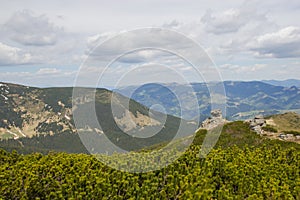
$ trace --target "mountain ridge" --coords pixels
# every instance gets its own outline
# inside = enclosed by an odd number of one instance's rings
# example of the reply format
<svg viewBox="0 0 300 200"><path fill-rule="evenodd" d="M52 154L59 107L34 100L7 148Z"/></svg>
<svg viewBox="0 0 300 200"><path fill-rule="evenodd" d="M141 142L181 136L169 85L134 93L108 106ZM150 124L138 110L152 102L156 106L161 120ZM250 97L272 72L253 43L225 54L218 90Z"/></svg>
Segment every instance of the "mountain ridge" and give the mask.
<svg viewBox="0 0 300 200"><path fill-rule="evenodd" d="M294 86L289 88L281 86L275 86L259 81L251 81L247 82L241 81L225 81L221 83L208 83L210 88L214 91L217 96L223 93L216 90L220 88L220 84L224 85L226 97L225 97L227 106L226 111L226 117L230 120L242 120L250 118L258 114L262 114L267 115L280 113L288 111L293 111L300 112L300 88ZM206 119L209 115L211 107L209 89L205 83L191 83L190 85L182 84L159 84L161 85L148 83L139 87L135 86L124 87L116 90L118 92L148 107L154 104L159 104L164 105L167 113L186 119L191 119L195 118L195 110L198 109L202 120ZM193 92L196 94L199 107L183 108L184 112L180 113L180 105L176 101L176 97L170 92L160 93L160 87L166 87L180 95L179 98L189 102L192 95L186 91L191 91L191 89L186 89L191 87ZM148 96L144 96L145 92Z"/></svg>
<svg viewBox="0 0 300 200"><path fill-rule="evenodd" d="M94 133L97 135L108 132L111 140L117 143L123 144L127 149L126 142L131 137L126 137L122 135L122 129L138 136L145 133L147 134L147 130L155 128L162 134L162 138L153 138L152 142L160 142L163 140L170 140L173 135L168 133L175 133L178 125L181 120L190 131L193 129L193 125L187 126L188 121L183 120L166 114L166 123L165 125L160 122L161 115L159 112L153 111L135 101L106 89L79 88L87 93L95 92L95 104L93 105L89 96L84 96L79 99L72 99L73 87L57 88L38 88L6 83L1 83L0 90L0 94L4 96L0 104L0 139L11 138L18 139L24 137L31 137L40 135L71 134L77 133L80 128L83 132ZM96 111L96 116L103 130L100 130L95 123L92 123L88 112L85 120L75 126L75 124L73 116L74 112L82 113L86 107L94 107ZM140 148L147 144L141 142L138 142L130 148ZM112 104L117 109L117 113L112 114ZM125 114L127 113L133 121L124 120L129 117ZM129 102L129 107L124 106L126 102ZM74 100L79 101L79 104L74 104Z"/></svg>

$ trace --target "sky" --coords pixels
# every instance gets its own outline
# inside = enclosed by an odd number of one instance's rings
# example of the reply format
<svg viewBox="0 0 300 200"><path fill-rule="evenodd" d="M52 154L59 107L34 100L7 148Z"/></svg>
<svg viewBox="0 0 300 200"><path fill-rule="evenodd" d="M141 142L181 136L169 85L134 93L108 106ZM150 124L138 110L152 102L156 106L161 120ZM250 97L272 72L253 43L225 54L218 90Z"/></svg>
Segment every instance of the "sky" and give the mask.
<svg viewBox="0 0 300 200"><path fill-rule="evenodd" d="M228 0L224 1L214 0L209 1L189 0L131 0L115 1L91 0L87 1L73 0L63 0L43 1L31 0L23 1L19 0L9 1L0 0L0 82L9 82L42 87L82 85L90 86L94 84L109 86L137 84L143 82L176 82L181 79L185 82L200 82L214 80L240 80L244 81L278 79L276 80L295 79L300 79L300 0L267 0L263 1L253 0L242 1L238 0ZM201 73L196 76L194 65L188 61L197 59L202 59ZM209 58L214 69L209 72L210 68L205 68ZM156 31L149 33L150 28L157 28L164 31ZM197 44L202 50L192 48L193 44ZM149 31L144 32L135 31L144 29Z"/></svg>

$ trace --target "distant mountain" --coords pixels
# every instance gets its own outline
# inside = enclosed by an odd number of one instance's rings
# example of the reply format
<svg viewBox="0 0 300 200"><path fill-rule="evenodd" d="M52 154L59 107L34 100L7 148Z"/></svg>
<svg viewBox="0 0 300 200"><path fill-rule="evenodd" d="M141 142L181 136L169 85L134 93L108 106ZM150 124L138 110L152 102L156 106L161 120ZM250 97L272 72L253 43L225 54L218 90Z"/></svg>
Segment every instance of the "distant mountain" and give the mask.
<svg viewBox="0 0 300 200"><path fill-rule="evenodd" d="M223 93L217 92L218 84L224 84L227 104L226 117L231 120L242 119L246 119L258 114L270 115L290 110L298 112L300 111L300 89L294 86L289 88L280 86L276 86L257 81L246 82L234 81L226 81L222 83L209 83L211 88L215 91L216 96ZM150 83L140 87L136 86L131 86L123 88L119 88L117 91L124 95L129 97L146 106L150 107L155 104L160 104L165 108L166 113L187 119L193 119L196 117L195 112L198 109L201 115L202 120L209 116L211 108L209 92L206 83L191 83L192 90L187 88L191 87L183 84L162 84ZM172 91L179 95L179 99L185 99L187 106L191 100L193 95L197 95L198 103L197 107L193 106L184 107L182 113L180 113L180 106L176 97Z"/></svg>
<svg viewBox="0 0 300 200"><path fill-rule="evenodd" d="M280 80L282 81L276 80L263 80L262 82L277 86L290 87L295 86L299 88L300 88L300 80L294 79L288 79L286 80Z"/></svg>
<svg viewBox="0 0 300 200"><path fill-rule="evenodd" d="M72 152L84 152L84 147L80 146L81 142L77 134L90 134L90 139L94 145L107 145L102 143L104 135L110 139L112 143L116 144L124 149L129 150L141 149L146 146L171 140L178 129L181 121L187 135L193 134L196 128L196 123L186 121L179 118L153 111L135 101L106 89L96 89L95 98L95 104L89 100L95 89L87 88L79 88L85 95L79 98L74 99L76 106L72 108L72 100L73 88L37 88L5 83L0 83L0 140L0 146L10 150L13 147L21 149L27 148L26 152L37 148L44 151L54 150ZM85 113L85 108L94 108L96 112L96 122L91 120L94 116L90 113ZM148 137L149 130L159 130L157 135L151 137L145 140L139 136ZM75 126L74 119L74 114L81 115L81 122ZM101 131L95 122L100 123ZM129 102L129 108L126 107L126 102ZM124 134L122 130L126 130L128 134ZM166 117L164 124L162 117Z"/></svg>

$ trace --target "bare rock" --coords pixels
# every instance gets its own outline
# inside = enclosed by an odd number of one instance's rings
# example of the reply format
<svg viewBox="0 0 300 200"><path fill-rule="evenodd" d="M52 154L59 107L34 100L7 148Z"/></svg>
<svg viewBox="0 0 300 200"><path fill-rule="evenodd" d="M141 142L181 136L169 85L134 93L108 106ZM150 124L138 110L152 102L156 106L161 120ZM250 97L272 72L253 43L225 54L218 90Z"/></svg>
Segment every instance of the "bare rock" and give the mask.
<svg viewBox="0 0 300 200"><path fill-rule="evenodd" d="M262 127L266 126L266 121L262 115L258 115L253 118L255 119L251 119L244 121L246 122L250 124L250 126L249 124L251 130L255 131L258 134L262 134L263 132Z"/></svg>
<svg viewBox="0 0 300 200"><path fill-rule="evenodd" d="M228 121L222 117L222 111L220 110L212 110L211 113L211 117L210 117L203 121L200 127L201 129L205 129L210 130L220 125L222 125Z"/></svg>
<svg viewBox="0 0 300 200"><path fill-rule="evenodd" d="M222 118L222 111L219 109L215 110L212 110L211 113L212 118Z"/></svg>

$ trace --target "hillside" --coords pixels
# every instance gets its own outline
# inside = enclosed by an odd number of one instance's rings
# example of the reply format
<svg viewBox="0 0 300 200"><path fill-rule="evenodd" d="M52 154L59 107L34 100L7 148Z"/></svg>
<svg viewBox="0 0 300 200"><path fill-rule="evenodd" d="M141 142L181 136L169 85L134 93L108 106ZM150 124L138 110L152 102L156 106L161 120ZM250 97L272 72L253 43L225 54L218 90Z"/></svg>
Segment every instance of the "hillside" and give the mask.
<svg viewBox="0 0 300 200"><path fill-rule="evenodd" d="M50 134L66 132L75 132L74 125L71 119L72 111L71 112L72 103L71 99L72 95L72 89L70 88L44 89L29 87L13 84L1 83L0 86L1 99L0 104L0 138L4 139L7 138L12 138L17 139L21 137L30 137L39 134Z"/></svg>
<svg viewBox="0 0 300 200"><path fill-rule="evenodd" d="M293 131L300 132L300 115L296 113L292 112L288 112L286 113L275 115L268 117L269 120L269 124L275 126L276 129L280 132L289 131Z"/></svg>
<svg viewBox="0 0 300 200"><path fill-rule="evenodd" d="M78 137L79 135L81 140L88 134L88 139L96 145L102 146L106 144L103 139L106 136L114 143L126 150L131 150L140 149L147 146L171 140L177 132L181 120L184 132L182 133L181 137L193 134L196 129L196 124L168 115L165 116L158 112L152 111L140 104L123 96L105 89L96 89L95 96L95 105L91 100L94 89L88 88L79 88L85 96L79 97L75 100L76 102L72 108L72 96L73 88L35 88L12 84L1 83L0 88L1 95L0 114L0 130L1 146L7 146L8 150L13 146L20 149L28 148L32 150L23 150L30 152L35 150L39 151L47 151L52 150L72 152L85 152ZM158 130L158 134L146 140L138 136L147 136L148 132L154 130ZM96 118L94 122L92 113L84 111L87 108L95 108L96 114ZM81 117L80 123L74 124L74 113ZM129 108L125 107L127 102L129 102ZM101 131L97 124L97 123L101 124ZM122 131L126 131L127 135Z"/></svg>
<svg viewBox="0 0 300 200"><path fill-rule="evenodd" d="M34 136L31 138L21 138L17 140L9 139L11 140L4 140L0 141L0 148L4 149L10 152L14 150L20 153L28 154L30 153L39 152L45 154L49 153L51 151L61 152L76 153L83 153L87 154L89 153L86 149L82 143L78 134L61 133L61 134L48 135L42 136ZM236 121L225 124L222 131L215 148L229 148L235 146L242 148L247 147L252 147L257 148L265 146L271 146L278 145L284 148L294 147L300 151L300 144L292 142L278 140L281 139L277 136L274 141L274 137L269 138L258 134L253 131L249 128L249 124L242 121ZM203 129L197 131L195 137L193 141L193 145L197 146L201 146L207 133L207 131ZM164 141L153 145L146 146L142 149L146 150L159 149L163 147L168 141ZM172 142L175 148L180 149L182 145L180 144L185 144L185 140L189 140L191 136L187 136L186 138L182 138ZM98 142L101 144L101 141Z"/></svg>
<svg viewBox="0 0 300 200"><path fill-rule="evenodd" d="M300 115L296 113L292 112L288 112L286 113L274 115L269 116L264 119L259 119L264 121L264 123L259 127L255 127L251 125L254 130L263 136L272 139L294 142L300 144Z"/></svg>
<svg viewBox="0 0 300 200"><path fill-rule="evenodd" d="M300 110L300 88L294 86L290 87L275 86L263 82L255 81L248 82L232 81L226 81L223 83L210 83L212 90L217 92L214 88L218 88L218 84L224 84L226 95L227 110L226 117L231 120L236 120L247 119L258 114L269 115L284 112L291 110L299 112ZM199 107L195 107L189 106L182 108L183 113L180 113L180 106L174 95L171 91L175 91L175 93L180 95L179 98L185 100L185 104L188 105L193 95L188 93L192 90L187 88L191 86L180 84L163 84L161 85L152 83L140 87L130 86L123 88L119 88L117 91L126 96L129 96L133 91L131 98L148 107L154 104L160 104L164 106L167 113L176 116L180 116L186 119L193 119L196 113L195 110L200 110L202 120L209 116L210 110L210 95L206 83L192 83L191 85L193 92L197 96Z"/></svg>
<svg viewBox="0 0 300 200"><path fill-rule="evenodd" d="M235 121L233 122L226 123L223 127L222 131L214 148L220 148L225 149L230 148L234 146L241 148L249 147L256 148L264 147L268 148L276 145L280 146L284 148L288 148L292 147L300 151L300 144L293 142L280 140L280 137L274 138L265 137L265 135L260 135L250 129L249 124L243 121ZM198 129L193 141L193 145L197 146L201 146L207 134L207 130L203 129ZM185 139L186 138L173 142L174 147L180 149L181 144L185 144ZM155 145L147 149L149 150L157 148L161 148L160 145ZM188 136L186 139L187 140L190 138Z"/></svg>
<svg viewBox="0 0 300 200"><path fill-rule="evenodd" d="M199 157L200 146L194 145L179 159L163 169L145 173L131 173L119 171L106 166L91 155L58 153L52 153L44 156L37 153L24 156L0 150L0 199L7 199L247 199L251 200L262 199L300 199L299 180L300 151L293 148L285 148L275 145L256 148L245 147L242 149L234 146L226 149L215 149L204 159ZM130 163L122 163L132 168L139 167L140 159ZM164 156L159 159L166 159ZM118 155L114 155L117 160Z"/></svg>
<svg viewBox="0 0 300 200"><path fill-rule="evenodd" d="M300 144L286 141L273 140L258 134L250 129L249 123L241 121L233 121L225 124L217 143L205 159L200 157L202 144L207 133L206 129L198 129L192 144L181 157L163 169L142 173L129 173L116 170L117 168L126 166L131 169L138 169L145 164L143 159L132 162L120 162L120 154L111 155L115 164L115 169L108 166L98 160L88 152L82 144L77 133L64 132L56 134L43 134L0 141L0 148L11 151L11 153L0 149L0 199L7 199L254 199L300 199L299 189L300 181L299 171L300 159ZM293 113L270 116L267 120L285 120L290 123L285 126L299 127L297 114ZM191 136L187 136L173 141L171 154L176 154ZM168 140L164 137L164 140L145 147L139 151L149 151L163 147ZM111 94L106 91L97 95L103 104L98 105L102 112L110 108L104 105L107 101L102 97ZM157 155L151 153L152 159L151 166L169 158L169 154L159 155L159 162ZM132 111L146 112L147 108L133 102ZM133 151L127 154L130 158L136 158ZM179 121L171 120L170 127ZM14 150L29 155L21 155L12 150ZM110 127L115 127L111 120L106 122L111 123ZM60 153L63 151L77 154ZM110 119L109 113L105 118Z"/></svg>

